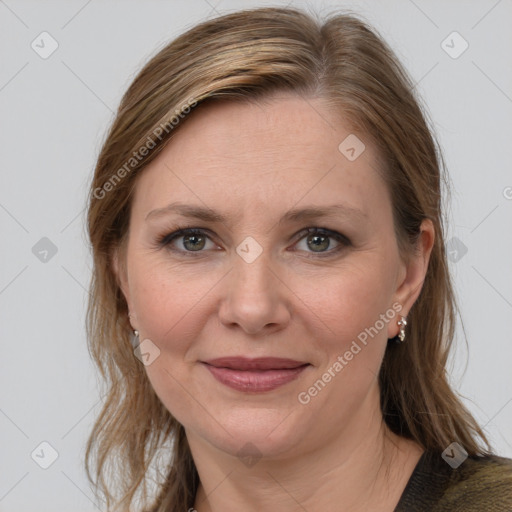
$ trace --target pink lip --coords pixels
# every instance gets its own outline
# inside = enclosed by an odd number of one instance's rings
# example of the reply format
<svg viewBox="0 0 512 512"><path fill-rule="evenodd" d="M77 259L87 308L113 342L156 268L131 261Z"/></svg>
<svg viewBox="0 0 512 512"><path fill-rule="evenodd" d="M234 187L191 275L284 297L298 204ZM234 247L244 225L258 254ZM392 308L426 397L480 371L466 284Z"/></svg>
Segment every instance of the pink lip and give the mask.
<svg viewBox="0 0 512 512"><path fill-rule="evenodd" d="M308 365L310 364L289 359L273 358L264 358L250 359L239 357L228 357L211 360L204 362L206 367L218 381L229 387L239 391L250 392L261 392L273 390L297 378Z"/></svg>
<svg viewBox="0 0 512 512"><path fill-rule="evenodd" d="M237 357L224 357L205 361L205 363L216 367L228 368L238 370L266 370L287 369L296 368L309 363L289 359L270 357L253 358Z"/></svg>

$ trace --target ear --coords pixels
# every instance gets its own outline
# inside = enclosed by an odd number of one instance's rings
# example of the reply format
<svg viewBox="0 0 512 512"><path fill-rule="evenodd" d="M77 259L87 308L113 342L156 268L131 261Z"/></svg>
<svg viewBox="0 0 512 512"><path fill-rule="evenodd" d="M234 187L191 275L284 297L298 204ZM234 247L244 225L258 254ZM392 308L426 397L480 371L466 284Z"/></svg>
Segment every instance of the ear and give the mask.
<svg viewBox="0 0 512 512"><path fill-rule="evenodd" d="M403 262L399 271L399 276L397 280L397 288L394 295L394 301L399 303L402 307L399 315L406 317L417 299L422 289L427 271L431 253L434 244L435 236L435 229L430 219L424 219L420 227L420 231L415 252L409 258L407 262ZM398 334L399 328L397 323L389 324L388 337L392 338Z"/></svg>
<svg viewBox="0 0 512 512"><path fill-rule="evenodd" d="M126 264L125 252L122 246L118 246L113 249L111 256L111 260L114 273L116 277L116 280L126 300L131 318L129 319L133 329L135 330L137 321L134 308L131 299Z"/></svg>

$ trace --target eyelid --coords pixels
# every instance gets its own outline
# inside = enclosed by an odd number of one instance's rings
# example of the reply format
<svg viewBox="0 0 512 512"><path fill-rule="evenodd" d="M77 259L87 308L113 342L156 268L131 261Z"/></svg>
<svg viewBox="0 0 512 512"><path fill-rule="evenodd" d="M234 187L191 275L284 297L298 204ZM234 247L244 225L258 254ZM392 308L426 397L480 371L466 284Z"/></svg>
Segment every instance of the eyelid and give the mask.
<svg viewBox="0 0 512 512"><path fill-rule="evenodd" d="M301 240L305 235L310 234L319 234L331 237L339 240L346 244L351 244L351 242L347 236L332 229L314 226L311 227L304 228L296 234L301 237L298 239Z"/></svg>

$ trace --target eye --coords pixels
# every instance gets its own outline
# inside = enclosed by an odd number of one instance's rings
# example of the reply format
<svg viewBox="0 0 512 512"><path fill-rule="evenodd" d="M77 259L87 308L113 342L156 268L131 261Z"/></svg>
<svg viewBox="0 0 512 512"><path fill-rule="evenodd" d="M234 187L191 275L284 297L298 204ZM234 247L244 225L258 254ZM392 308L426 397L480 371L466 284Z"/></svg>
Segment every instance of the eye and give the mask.
<svg viewBox="0 0 512 512"><path fill-rule="evenodd" d="M306 242L305 249L298 249L315 254L315 256L322 257L330 256L340 251L347 246L351 245L350 239L340 233L325 228L311 227L300 232L297 244L303 240ZM208 249L207 242L215 246L208 234L209 231L201 228L177 228L176 230L159 238L156 245L160 248L165 247L174 252L185 253L192 256L196 253L206 252L202 249ZM331 239L335 239L337 244L334 249L328 250L332 244Z"/></svg>
<svg viewBox="0 0 512 512"><path fill-rule="evenodd" d="M197 228L178 228L177 230L162 237L158 241L158 245L161 247L167 247L173 251L184 252L202 252L202 249L205 248L206 242L209 238L206 234L204 230ZM181 249L172 246L173 243L179 239L183 239L179 245L181 245Z"/></svg>
<svg viewBox="0 0 512 512"><path fill-rule="evenodd" d="M325 228L311 227L300 233L302 236L299 240L300 243L304 239L307 248L311 249L313 253L314 253L321 257L333 255L335 253L337 253L347 246L351 245L350 239L340 233ZM334 249L328 251L332 244L330 240L335 239L338 245L334 247Z"/></svg>

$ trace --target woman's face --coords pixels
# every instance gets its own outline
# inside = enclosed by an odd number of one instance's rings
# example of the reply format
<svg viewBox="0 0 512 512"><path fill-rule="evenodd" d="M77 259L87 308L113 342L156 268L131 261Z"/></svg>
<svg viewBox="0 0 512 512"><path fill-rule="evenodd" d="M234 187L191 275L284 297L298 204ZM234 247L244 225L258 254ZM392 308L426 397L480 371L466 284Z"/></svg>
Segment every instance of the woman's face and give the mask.
<svg viewBox="0 0 512 512"><path fill-rule="evenodd" d="M139 176L133 200L126 257L126 273L121 272L122 287L130 308L132 326L139 331L148 376L157 395L190 436L209 447L236 455L251 446L257 453L276 458L309 450L380 416L377 377L388 339L398 334L400 314L405 316L419 293L427 263L421 258L407 268L399 258L388 191L377 171L378 157L369 139L358 137L319 100L286 95L258 103L222 103L199 106L164 150ZM200 232L182 234L171 240L170 234L182 228L197 228ZM264 365L257 370L246 361L258 358ZM201 217L195 210L207 210L213 218ZM271 361L260 358L281 358L295 362ZM214 363L217 358L236 358Z"/></svg>

